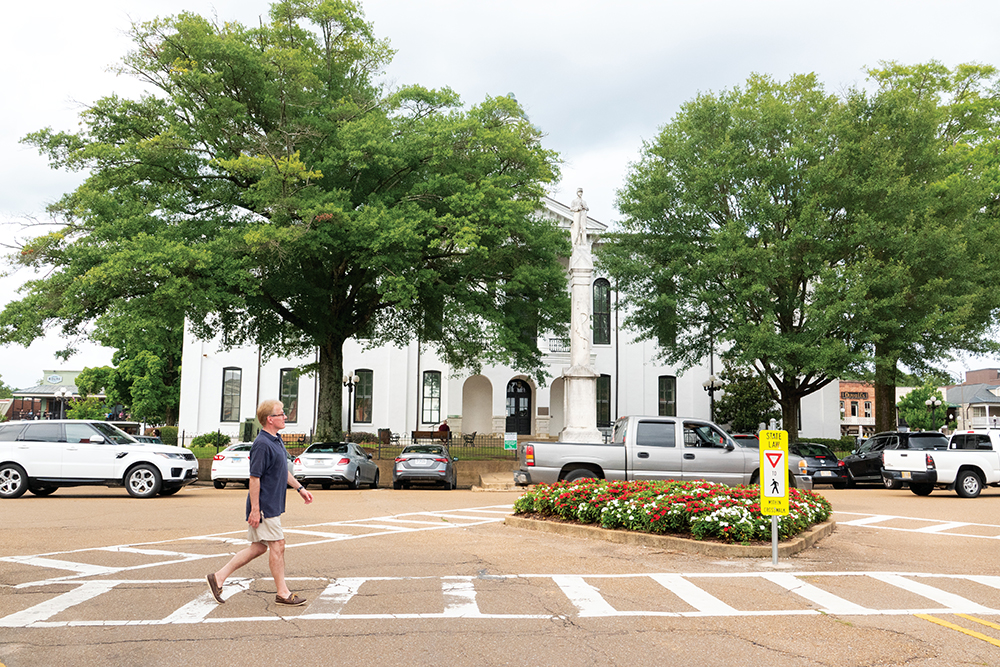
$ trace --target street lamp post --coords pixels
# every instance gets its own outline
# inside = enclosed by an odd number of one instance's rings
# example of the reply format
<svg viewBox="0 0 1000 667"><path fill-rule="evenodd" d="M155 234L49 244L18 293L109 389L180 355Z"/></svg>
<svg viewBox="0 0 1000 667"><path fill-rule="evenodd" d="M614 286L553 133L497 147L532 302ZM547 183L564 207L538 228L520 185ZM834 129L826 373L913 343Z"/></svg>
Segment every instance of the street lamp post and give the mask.
<svg viewBox="0 0 1000 667"><path fill-rule="evenodd" d="M935 412L937 407L941 406L942 401L935 397L931 397L924 402L927 408L931 413L931 430L936 430Z"/></svg>
<svg viewBox="0 0 1000 667"><path fill-rule="evenodd" d="M710 400L710 409L711 421L715 421L714 408L714 393L717 391L722 389L724 385L713 373L703 384L704 390L709 394Z"/></svg>
<svg viewBox="0 0 1000 667"><path fill-rule="evenodd" d="M352 392L360 380L359 376L355 374L343 376L343 384L348 390L348 410L347 433L350 434L351 430L351 414L353 410Z"/></svg>
<svg viewBox="0 0 1000 667"><path fill-rule="evenodd" d="M55 392L55 396L59 398L59 414L58 419L65 419L65 406L67 397L69 394L68 390L64 387L59 387Z"/></svg>

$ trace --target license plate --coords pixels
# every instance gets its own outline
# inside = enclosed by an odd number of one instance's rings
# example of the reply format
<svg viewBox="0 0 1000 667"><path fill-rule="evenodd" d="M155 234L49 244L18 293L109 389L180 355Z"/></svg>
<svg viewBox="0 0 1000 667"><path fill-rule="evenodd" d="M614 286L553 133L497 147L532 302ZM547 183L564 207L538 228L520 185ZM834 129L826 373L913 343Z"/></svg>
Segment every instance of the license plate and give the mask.
<svg viewBox="0 0 1000 667"><path fill-rule="evenodd" d="M909 471L903 471L901 474L903 479L910 479L911 477L911 472Z"/></svg>
<svg viewBox="0 0 1000 667"><path fill-rule="evenodd" d="M428 459L414 459L411 463L416 467L427 467L431 466L433 462Z"/></svg>
<svg viewBox="0 0 1000 667"><path fill-rule="evenodd" d="M818 471L817 475L820 476L833 476L833 474L831 471L821 470L822 471Z"/></svg>
<svg viewBox="0 0 1000 667"><path fill-rule="evenodd" d="M233 457L232 460L234 462L240 462L244 460L244 458L242 457Z"/></svg>

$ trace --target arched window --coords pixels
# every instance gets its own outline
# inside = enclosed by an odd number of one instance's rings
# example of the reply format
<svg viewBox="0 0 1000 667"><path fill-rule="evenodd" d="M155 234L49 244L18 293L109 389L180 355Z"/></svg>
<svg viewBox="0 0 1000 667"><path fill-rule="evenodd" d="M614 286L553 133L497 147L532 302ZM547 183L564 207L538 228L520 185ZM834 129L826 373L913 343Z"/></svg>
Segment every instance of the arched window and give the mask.
<svg viewBox="0 0 1000 667"><path fill-rule="evenodd" d="M611 291L609 281L603 278L598 278L593 285L593 343L597 345L609 345L611 341Z"/></svg>

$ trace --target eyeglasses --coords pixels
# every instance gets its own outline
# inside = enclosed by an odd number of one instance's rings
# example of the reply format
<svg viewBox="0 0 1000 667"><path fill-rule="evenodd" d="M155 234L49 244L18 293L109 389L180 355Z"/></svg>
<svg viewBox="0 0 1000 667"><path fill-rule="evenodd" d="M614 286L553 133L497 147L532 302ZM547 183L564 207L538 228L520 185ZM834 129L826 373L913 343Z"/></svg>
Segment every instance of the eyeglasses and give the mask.
<svg viewBox="0 0 1000 667"><path fill-rule="evenodd" d="M283 413L272 414L268 416L270 417L280 417L284 418L286 416L285 413L281 412Z"/></svg>

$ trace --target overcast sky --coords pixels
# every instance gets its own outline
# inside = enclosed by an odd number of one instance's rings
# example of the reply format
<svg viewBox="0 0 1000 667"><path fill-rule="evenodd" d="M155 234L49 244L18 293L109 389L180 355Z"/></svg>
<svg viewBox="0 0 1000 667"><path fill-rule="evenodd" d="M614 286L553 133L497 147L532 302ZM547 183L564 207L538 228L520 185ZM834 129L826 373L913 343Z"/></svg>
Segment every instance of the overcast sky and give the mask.
<svg viewBox="0 0 1000 667"><path fill-rule="evenodd" d="M1000 4L994 0L915 1L692 0L504 0L369 0L362 5L378 36L389 39L397 53L385 76L392 83L454 88L467 104L512 92L564 161L562 180L551 194L566 203L581 186L592 217L611 224L618 218L614 195L641 149L685 102L699 93L740 86L753 71L782 80L795 73L815 72L830 93L864 82L864 68L889 59L909 64L936 59L949 66L972 61L1000 66ZM6 63L0 100L0 220L45 219L44 208L83 180L80 174L54 172L33 149L18 144L23 135L44 127L73 131L81 107L112 92L135 97L139 84L106 71L131 47L125 34L131 22L188 11L254 25L269 7L262 0L93 0L84 3L56 0L43 3L9 3L0 30L0 62ZM77 370L110 362L111 351L91 348L63 363L52 355L64 342L52 336L29 347L0 347L0 380L18 389L32 385L48 369ZM17 296L14 290L29 277L22 271L0 281L0 307ZM955 372L996 362L968 359L953 366ZM16 228L3 225L4 243Z"/></svg>

